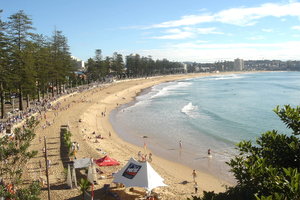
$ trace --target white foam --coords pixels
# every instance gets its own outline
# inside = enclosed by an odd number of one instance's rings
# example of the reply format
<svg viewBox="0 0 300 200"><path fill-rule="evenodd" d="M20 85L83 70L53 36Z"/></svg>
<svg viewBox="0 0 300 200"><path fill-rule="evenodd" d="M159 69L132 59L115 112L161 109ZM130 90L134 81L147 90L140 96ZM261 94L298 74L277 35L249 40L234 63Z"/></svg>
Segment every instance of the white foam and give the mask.
<svg viewBox="0 0 300 200"><path fill-rule="evenodd" d="M225 80L240 79L245 77L237 75L235 74L233 74L231 75L225 75L215 76L208 79L209 80Z"/></svg>
<svg viewBox="0 0 300 200"><path fill-rule="evenodd" d="M171 94L175 91L181 88L186 87L192 84L193 83L187 82L177 82L177 84L167 86L161 89L160 90L154 87L153 89L157 91L157 93L150 97L151 99L160 97L165 96L167 96Z"/></svg>
<svg viewBox="0 0 300 200"><path fill-rule="evenodd" d="M197 114L198 108L198 106L193 105L192 102L189 102L188 104L184 106L181 110L181 112L189 116L190 117L195 118L199 116L198 112Z"/></svg>

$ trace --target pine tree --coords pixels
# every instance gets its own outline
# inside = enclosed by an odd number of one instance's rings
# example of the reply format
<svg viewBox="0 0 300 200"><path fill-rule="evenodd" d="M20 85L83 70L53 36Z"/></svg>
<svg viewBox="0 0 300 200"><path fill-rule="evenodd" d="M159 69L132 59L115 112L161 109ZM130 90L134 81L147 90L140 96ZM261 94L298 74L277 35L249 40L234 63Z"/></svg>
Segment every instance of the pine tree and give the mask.
<svg viewBox="0 0 300 200"><path fill-rule="evenodd" d="M5 111L4 106L4 91L7 81L8 72L7 71L7 58L8 54L7 47L8 43L7 42L7 38L5 32L5 23L0 19L0 75L1 73L0 80L0 93L1 111L1 118L4 118ZM3 10L0 10L0 15L2 11Z"/></svg>
<svg viewBox="0 0 300 200"><path fill-rule="evenodd" d="M19 110L23 110L23 91L25 84L28 88L30 86L23 83L28 83L33 81L30 80L30 73L33 71L29 71L32 60L31 49L30 51L31 46L30 39L33 34L29 31L33 30L32 23L31 19L21 10L15 14L11 15L8 22L8 30L7 30L9 38L10 45L9 49L10 55L11 77L15 85L14 86L18 89L19 97Z"/></svg>
<svg viewBox="0 0 300 200"><path fill-rule="evenodd" d="M55 30L51 40L50 48L51 52L51 62L49 71L49 75L51 78L52 94L54 97L54 88L56 88L56 90L57 94L61 93L61 89L62 85L66 82L66 77L69 76L72 71L75 71L72 67L72 61L69 50L69 47L67 43L67 39L62 33L62 31L59 31Z"/></svg>

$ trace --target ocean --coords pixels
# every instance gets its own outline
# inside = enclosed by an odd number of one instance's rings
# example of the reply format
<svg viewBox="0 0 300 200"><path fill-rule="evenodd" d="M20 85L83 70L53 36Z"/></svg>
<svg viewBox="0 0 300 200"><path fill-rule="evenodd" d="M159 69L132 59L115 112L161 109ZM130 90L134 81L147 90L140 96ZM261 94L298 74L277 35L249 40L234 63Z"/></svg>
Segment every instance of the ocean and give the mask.
<svg viewBox="0 0 300 200"><path fill-rule="evenodd" d="M284 125L273 111L276 106L288 104L295 106L299 105L300 97L300 72L266 72L262 73L252 73L217 75L163 83L144 90L135 101L117 108L112 112L110 120L114 128L122 139L142 147L146 144L146 148L151 150L155 154L170 160L175 161L210 174L220 179L234 183L233 175L228 172L229 168L225 163L236 154L235 144L242 140L250 140L254 142L256 138L266 131L275 129L282 133L290 134L290 130L286 129ZM211 148L212 158L208 157L207 152ZM181 140L182 147L178 146Z"/></svg>

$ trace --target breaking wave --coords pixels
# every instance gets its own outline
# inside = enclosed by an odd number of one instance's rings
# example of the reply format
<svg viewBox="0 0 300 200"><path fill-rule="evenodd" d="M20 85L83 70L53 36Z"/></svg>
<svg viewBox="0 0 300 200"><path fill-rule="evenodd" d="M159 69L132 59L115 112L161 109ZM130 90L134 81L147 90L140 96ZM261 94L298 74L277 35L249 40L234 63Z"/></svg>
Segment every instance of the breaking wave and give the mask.
<svg viewBox="0 0 300 200"><path fill-rule="evenodd" d="M190 102L182 108L181 111L183 113L190 117L195 118L199 116L198 112L197 112L198 110L198 106L192 104L192 102Z"/></svg>

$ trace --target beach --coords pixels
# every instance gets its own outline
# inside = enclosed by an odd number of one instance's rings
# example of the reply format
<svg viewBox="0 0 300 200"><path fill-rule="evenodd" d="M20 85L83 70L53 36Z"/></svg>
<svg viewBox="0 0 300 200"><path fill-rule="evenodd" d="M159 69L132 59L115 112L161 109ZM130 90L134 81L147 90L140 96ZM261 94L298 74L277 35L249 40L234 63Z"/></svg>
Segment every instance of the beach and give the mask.
<svg viewBox="0 0 300 200"><path fill-rule="evenodd" d="M72 134L71 140L78 143L80 148L76 155L77 159L84 158L91 158L98 159L107 154L120 162L120 166L114 167L102 167L101 169L104 173L104 177L121 169L131 157L138 159L137 153L140 151L150 154L149 148L145 150L143 146L136 146L122 140L115 132L110 122L110 112L124 104L131 102L142 90L163 82L217 74L195 74L177 75L135 79L116 82L109 84L100 86L80 93L72 94L60 99L55 103L59 105L56 110L48 110L42 117L36 131L37 136L33 142L32 149L38 150L38 156L30 161L26 170L30 176L30 179L36 179L41 176L45 178L44 171L43 149L44 135L47 140L47 146L49 158L51 161L51 166L49 170L51 187L51 195L52 199L75 199L80 198L80 193L78 189L66 189L65 184L65 176L63 165L61 161L60 142L60 125L68 125ZM194 195L194 186L192 174L193 169L183 165L161 158L159 155L153 154L151 165L164 179L167 186L154 189L163 199L185 199ZM203 190L216 192L225 191L225 186L230 184L222 180L198 170L196 180L199 186L198 195L202 194ZM137 188L133 191L129 191L129 188L112 188L111 190L116 193L123 199L136 199L141 198L144 194L145 189ZM95 186L96 196L98 191L105 184L111 184L113 187L112 178L99 179ZM43 190L42 195L42 199L47 199L47 191ZM39 169L40 160L42 163L42 170ZM97 139L96 136L100 136L104 139ZM51 124L46 126L46 121Z"/></svg>

